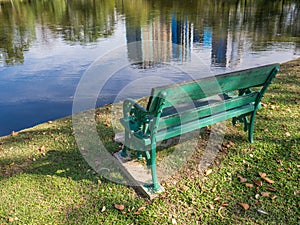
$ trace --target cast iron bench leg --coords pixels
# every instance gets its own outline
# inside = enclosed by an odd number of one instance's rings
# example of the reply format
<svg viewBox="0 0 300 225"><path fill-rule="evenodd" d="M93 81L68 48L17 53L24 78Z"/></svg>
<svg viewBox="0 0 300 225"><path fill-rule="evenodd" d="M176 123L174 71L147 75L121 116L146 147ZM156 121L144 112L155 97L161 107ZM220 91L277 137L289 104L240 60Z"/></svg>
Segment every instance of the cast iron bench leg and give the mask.
<svg viewBox="0 0 300 225"><path fill-rule="evenodd" d="M124 144L121 154L122 157L127 157L127 153L128 145L130 141L129 138L129 134L127 130L125 130L125 137Z"/></svg>
<svg viewBox="0 0 300 225"><path fill-rule="evenodd" d="M152 142L151 147L151 172L152 176L153 186L154 191L157 191L161 189L161 187L158 181L156 170L156 142Z"/></svg>
<svg viewBox="0 0 300 225"><path fill-rule="evenodd" d="M256 115L256 110L257 112L256 108L253 113L251 115L249 130L248 136L250 143L253 143L254 142L253 137L254 127L254 123Z"/></svg>

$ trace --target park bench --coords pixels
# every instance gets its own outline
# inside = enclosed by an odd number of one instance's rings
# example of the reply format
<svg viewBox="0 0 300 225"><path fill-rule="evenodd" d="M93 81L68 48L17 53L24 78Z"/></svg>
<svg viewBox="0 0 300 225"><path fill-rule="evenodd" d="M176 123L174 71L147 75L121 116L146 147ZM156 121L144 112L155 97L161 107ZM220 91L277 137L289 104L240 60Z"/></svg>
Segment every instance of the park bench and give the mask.
<svg viewBox="0 0 300 225"><path fill-rule="evenodd" d="M120 120L125 129L125 140L121 155L126 157L128 148L134 149L137 152L138 158L145 157L148 165L151 169L152 181L151 185L154 192L160 191L161 187L158 180L156 172L156 147L158 142L193 131L200 128L229 119L232 119L233 124L240 122L244 123L244 130L248 132L249 141L253 143L253 132L256 113L260 106L260 102L269 85L279 70L279 64L268 65L224 74L186 82L152 88L152 91L146 109L132 99L126 99L123 104L123 116Z"/></svg>

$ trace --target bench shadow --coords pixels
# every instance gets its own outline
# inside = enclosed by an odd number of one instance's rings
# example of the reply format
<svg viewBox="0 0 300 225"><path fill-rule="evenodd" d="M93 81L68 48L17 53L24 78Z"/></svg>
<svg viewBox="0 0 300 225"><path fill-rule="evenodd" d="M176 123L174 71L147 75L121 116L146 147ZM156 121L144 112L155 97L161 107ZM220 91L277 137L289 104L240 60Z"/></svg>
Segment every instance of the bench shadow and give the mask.
<svg viewBox="0 0 300 225"><path fill-rule="evenodd" d="M37 131L26 130L13 137L3 137L0 143L10 146L19 146L17 147L12 147L12 152L15 149L21 149L23 145L32 145L33 150L29 153L24 155L20 154L13 157L8 156L0 158L0 167L2 170L2 176L0 175L0 180L6 178L22 173L56 176L70 178L74 180L79 180L86 179L97 182L95 176L96 172L94 172L85 160L76 146L76 143L70 143L63 141L63 135L69 136L71 132L70 129L61 128L58 133L57 128L48 128L44 129L40 129ZM53 138L57 138L59 133L61 139L57 140L57 144L60 147L48 149L47 140ZM40 150L40 147L36 143L41 143L42 146L45 142L45 150ZM32 139L34 139L35 143L31 144ZM54 144L56 140L53 140ZM73 142L73 140L69 141Z"/></svg>

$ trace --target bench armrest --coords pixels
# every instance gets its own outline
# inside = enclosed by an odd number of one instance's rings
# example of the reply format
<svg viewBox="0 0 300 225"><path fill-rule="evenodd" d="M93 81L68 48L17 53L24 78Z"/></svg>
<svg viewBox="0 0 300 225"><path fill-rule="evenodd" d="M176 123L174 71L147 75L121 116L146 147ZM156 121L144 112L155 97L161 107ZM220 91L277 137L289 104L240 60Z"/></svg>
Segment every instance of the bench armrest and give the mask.
<svg viewBox="0 0 300 225"><path fill-rule="evenodd" d="M144 114L150 114L144 107L140 105L134 100L130 98L129 98L125 99L125 100L123 104L123 114L124 118L126 118L130 115L132 114L132 110L135 109L139 111Z"/></svg>
<svg viewBox="0 0 300 225"><path fill-rule="evenodd" d="M124 119L130 121L131 125L136 128L133 130L141 132L145 135L148 131L148 126L153 114L154 113L151 113L143 107L136 102L135 100L129 98L125 100L123 104L123 111Z"/></svg>

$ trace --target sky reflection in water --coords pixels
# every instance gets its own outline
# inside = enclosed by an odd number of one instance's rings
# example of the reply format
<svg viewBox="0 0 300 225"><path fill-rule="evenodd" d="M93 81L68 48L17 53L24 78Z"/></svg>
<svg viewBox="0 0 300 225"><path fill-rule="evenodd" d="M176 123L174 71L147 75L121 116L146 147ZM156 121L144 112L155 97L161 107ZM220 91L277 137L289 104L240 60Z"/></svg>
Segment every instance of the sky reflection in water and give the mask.
<svg viewBox="0 0 300 225"><path fill-rule="evenodd" d="M157 5L150 1L137 1L134 6L130 1L113 1L103 0L98 2L86 1L75 1L69 2L54 0L51 6L39 1L21 2L14 1L14 8L10 2L1 3L0 20L0 136L46 121L70 115L72 111L72 101L77 84L88 67L96 60L116 48L127 55L128 64L140 62L122 69L112 75L102 91L98 101L98 106L112 102L121 90L123 97L140 97L149 94L152 86L163 85L162 81L171 83L206 76L211 76L218 73L277 62L284 62L300 56L300 36L299 1L276 1L276 3L261 4L243 1L234 4L230 3L206 5L205 1L191 1L190 6L182 7L180 1L156 1ZM152 76L159 78L158 81L137 83L138 79ZM111 53L108 62L114 63L119 56ZM191 76L182 73L180 68L186 69L188 65ZM132 88L127 92L122 89L128 85ZM167 64L158 64L159 60ZM24 17L18 21L20 14Z"/></svg>

